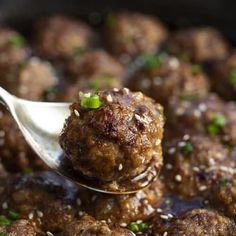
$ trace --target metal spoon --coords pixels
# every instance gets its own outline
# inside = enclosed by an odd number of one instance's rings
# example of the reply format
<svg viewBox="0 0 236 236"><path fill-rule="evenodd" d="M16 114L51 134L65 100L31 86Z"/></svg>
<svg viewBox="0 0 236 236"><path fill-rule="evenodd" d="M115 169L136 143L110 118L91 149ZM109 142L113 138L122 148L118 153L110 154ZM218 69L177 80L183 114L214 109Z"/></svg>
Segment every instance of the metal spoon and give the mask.
<svg viewBox="0 0 236 236"><path fill-rule="evenodd" d="M17 123L21 131L27 142L38 155L46 164L48 166L59 174L71 180L84 187L100 192L114 194L124 194L133 193L151 184L142 177L143 174L139 176L143 179L143 185L138 189L134 189L122 191L111 191L103 188L74 171L68 164L58 141L59 136L64 124L65 120L70 114L69 107L70 103L58 103L40 102L30 101L18 98L12 95L2 88L0 86L0 98L5 106L6 106ZM156 176L153 173L153 180Z"/></svg>

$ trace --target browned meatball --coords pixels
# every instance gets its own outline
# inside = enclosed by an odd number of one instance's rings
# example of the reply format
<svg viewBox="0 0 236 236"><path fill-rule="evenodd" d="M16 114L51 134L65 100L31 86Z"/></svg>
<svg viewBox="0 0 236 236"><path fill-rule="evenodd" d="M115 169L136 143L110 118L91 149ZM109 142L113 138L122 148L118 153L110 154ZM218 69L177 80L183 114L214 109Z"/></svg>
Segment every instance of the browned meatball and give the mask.
<svg viewBox="0 0 236 236"><path fill-rule="evenodd" d="M76 19L69 17L57 15L53 16L41 20L36 24L35 37L35 47L39 54L49 59L64 59L70 57L83 51L88 48L92 37L92 33L90 28L84 23Z"/></svg>
<svg viewBox="0 0 236 236"><path fill-rule="evenodd" d="M106 223L102 221L98 221L93 218L89 216L83 216L79 221L75 221L70 224L66 226L64 231L61 236L134 236L134 234L128 230L126 229L109 227Z"/></svg>
<svg viewBox="0 0 236 236"><path fill-rule="evenodd" d="M217 181L214 185L213 184L211 190L209 193L208 197L210 201L211 206L219 210L224 214L228 216L233 218L235 221L236 217L236 180L234 175L232 178L222 178Z"/></svg>
<svg viewBox="0 0 236 236"><path fill-rule="evenodd" d="M170 53L178 56L185 60L189 60L197 63L201 63L219 60L224 58L229 54L228 46L223 37L218 31L212 28L208 27L204 27L200 28L191 28L175 32L171 35L167 44L167 48Z"/></svg>
<svg viewBox="0 0 236 236"><path fill-rule="evenodd" d="M198 195L203 195L210 188L212 183L218 179L223 178L231 178L236 169L234 161L229 158L228 150L224 148L221 144L208 138L208 137L200 135L184 135L184 138L176 138L167 142L164 149L165 163L163 171L164 177L164 182L171 192L180 196L189 198Z"/></svg>
<svg viewBox="0 0 236 236"><path fill-rule="evenodd" d="M29 167L35 169L45 169L46 167L40 159L36 155L29 146L26 142L15 122L9 112L4 109L6 108L0 107L0 157L3 164L6 169L10 171L26 171Z"/></svg>
<svg viewBox="0 0 236 236"><path fill-rule="evenodd" d="M58 100L67 101L73 101L79 91L93 91L109 89L114 88L122 88L122 78L124 74L124 68L116 59L111 56L106 52L102 50L95 50L86 53L82 56L78 56L73 58L68 64L68 68L67 69L69 74L73 79L74 83L68 84L65 88L63 85L59 92Z"/></svg>
<svg viewBox="0 0 236 236"><path fill-rule="evenodd" d="M5 80L4 85L5 88L15 95L22 98L32 100L42 100L45 91L55 85L57 81L56 73L53 68L49 62L43 61L35 57L33 57L27 61L20 67L16 70L9 73L5 75L4 80Z"/></svg>
<svg viewBox="0 0 236 236"><path fill-rule="evenodd" d="M75 194L77 190L76 186L62 178L50 172L44 172L32 174L27 176L12 177L0 183L0 187L5 186L4 192L0 196L0 200L2 208L0 210L1 214L11 218L10 210L17 213L17 218L22 219L29 219L33 221L37 228L46 231L55 232L59 232L63 230L65 226L74 220L77 208L75 206Z"/></svg>
<svg viewBox="0 0 236 236"><path fill-rule="evenodd" d="M82 194L78 193L78 199L85 212L93 216L98 220L105 220L110 223L115 224L123 225L127 225L132 222L140 220L145 221L149 219L155 212L157 206L161 204L164 190L164 186L160 180L157 180L148 187L134 194L124 195L111 195L98 193L91 191L87 192L87 194Z"/></svg>
<svg viewBox="0 0 236 236"><path fill-rule="evenodd" d="M36 236L38 232L37 232L36 228L31 221L27 220L18 220L14 222L11 225L7 226L1 226L0 229L0 234L8 236Z"/></svg>
<svg viewBox="0 0 236 236"><path fill-rule="evenodd" d="M211 67L210 75L212 86L215 92L216 92L222 96L222 98L229 100L236 100L236 51L229 56L229 57L224 60L214 64L212 69Z"/></svg>
<svg viewBox="0 0 236 236"><path fill-rule="evenodd" d="M74 104L70 106L71 114L66 121L64 128L60 137L60 143L68 160L72 163L74 170L77 170L86 176L95 178L101 181L111 189L121 189L129 186L128 182L132 179L131 189L140 186L141 181L135 181L142 172L145 177L152 179L162 164L162 158L161 143L164 121L162 107L151 99L145 96L141 93L132 93L126 88L120 90L116 89L109 91L102 91L94 95L88 94L82 94Z"/></svg>
<svg viewBox="0 0 236 236"><path fill-rule="evenodd" d="M236 145L236 105L233 103L227 103L222 101L216 94L211 94L206 97L198 99L191 101L186 100L182 101L175 101L170 105L168 115L169 119L168 120L170 125L173 130L177 130L179 133L183 133L190 132L207 134L213 138L217 138L221 140L221 142L231 145Z"/></svg>
<svg viewBox="0 0 236 236"><path fill-rule="evenodd" d="M25 61L28 56L28 50L26 46L24 38L18 33L15 31L9 28L3 27L1 25L0 30L0 63L1 75L3 72L9 71L9 69L13 70L12 69L20 64Z"/></svg>
<svg viewBox="0 0 236 236"><path fill-rule="evenodd" d="M118 13L114 13L109 15L106 22L105 31L105 36L110 49L113 53L119 56L126 55L133 57L141 54L145 52L152 52L158 49L167 36L167 31L160 21L156 18L138 13L124 12L120 12Z"/></svg>
<svg viewBox="0 0 236 236"><path fill-rule="evenodd" d="M205 235L210 236L231 236L235 235L236 229L236 225L229 218L225 217L214 211L205 209L196 209L189 211L178 217L173 220L170 225L162 235L175 236L201 236Z"/></svg>
<svg viewBox="0 0 236 236"><path fill-rule="evenodd" d="M167 104L169 100L173 97L178 97L182 98L189 97L201 97L207 94L209 87L206 75L200 71L200 67L196 65L191 66L180 62L177 58L164 55L157 56L151 55L146 55L146 62L145 66L132 77L128 82L128 87L135 91L141 91L147 95L157 100L162 104Z"/></svg>

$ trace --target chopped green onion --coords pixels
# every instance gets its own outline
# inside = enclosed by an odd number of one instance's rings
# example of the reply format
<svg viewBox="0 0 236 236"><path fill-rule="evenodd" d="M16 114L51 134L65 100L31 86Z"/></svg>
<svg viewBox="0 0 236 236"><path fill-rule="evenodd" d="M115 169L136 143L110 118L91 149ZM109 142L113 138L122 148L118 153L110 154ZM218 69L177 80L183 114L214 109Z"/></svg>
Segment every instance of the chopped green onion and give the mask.
<svg viewBox="0 0 236 236"><path fill-rule="evenodd" d="M2 232L0 232L0 236L6 236L6 234Z"/></svg>
<svg viewBox="0 0 236 236"><path fill-rule="evenodd" d="M73 51L74 56L79 56L83 55L86 51L86 49L85 48L77 47L78 48L74 48Z"/></svg>
<svg viewBox="0 0 236 236"><path fill-rule="evenodd" d="M181 149L180 149L182 154L184 155L188 155L193 151L193 147L191 143L187 142L182 146L181 145Z"/></svg>
<svg viewBox="0 0 236 236"><path fill-rule="evenodd" d="M132 222L128 225L128 229L135 233L139 232L143 232L147 230L148 228L148 224L146 223L141 222L141 223Z"/></svg>
<svg viewBox="0 0 236 236"><path fill-rule="evenodd" d="M26 175L30 174L30 172L31 174L33 170L31 169L33 168L27 167L25 169L24 167L23 173Z"/></svg>
<svg viewBox="0 0 236 236"><path fill-rule="evenodd" d="M179 97L181 100L191 101L192 100L196 97L192 95L183 95Z"/></svg>
<svg viewBox="0 0 236 236"><path fill-rule="evenodd" d="M92 109L96 109L100 107L100 100L98 95L94 94L87 93L83 94L85 93L80 93L80 105L85 108Z"/></svg>
<svg viewBox="0 0 236 236"><path fill-rule="evenodd" d="M147 68L151 70L159 66L161 62L160 57L157 55L145 53L146 54L142 55L142 59L144 60L145 66Z"/></svg>
<svg viewBox="0 0 236 236"><path fill-rule="evenodd" d="M224 186L228 184L230 181L229 179L223 178L222 179L218 179L220 180L218 181L220 185Z"/></svg>
<svg viewBox="0 0 236 236"><path fill-rule="evenodd" d="M115 23L115 20L113 16L111 15L113 14L108 14L106 18L106 22L105 22L107 26L111 28L114 27Z"/></svg>
<svg viewBox="0 0 236 236"><path fill-rule="evenodd" d="M12 35L8 40L8 44L12 47L17 48L19 48L24 44L25 40L21 35L17 34L16 35Z"/></svg>
<svg viewBox="0 0 236 236"><path fill-rule="evenodd" d="M226 122L225 117L223 115L219 114L218 114L214 116L210 122L207 127L207 130L209 134L214 135L218 133L221 128L225 126Z"/></svg>
<svg viewBox="0 0 236 236"><path fill-rule="evenodd" d="M191 70L193 75L197 75L203 72L203 70L201 66L202 65L197 64L193 64L191 67Z"/></svg>
<svg viewBox="0 0 236 236"><path fill-rule="evenodd" d="M18 219L19 215L16 211L10 210L9 213L9 217L11 220L15 220Z"/></svg>
<svg viewBox="0 0 236 236"><path fill-rule="evenodd" d="M228 78L229 82L234 86L236 86L236 69L235 69L231 71Z"/></svg>
<svg viewBox="0 0 236 236"><path fill-rule="evenodd" d="M112 81L112 77L110 76L102 76L104 77L99 77L95 79L88 81L88 85L91 89L98 90L102 88L103 87L110 86Z"/></svg>
<svg viewBox="0 0 236 236"><path fill-rule="evenodd" d="M11 221L4 216L2 215L0 215L0 225L10 225L11 223Z"/></svg>

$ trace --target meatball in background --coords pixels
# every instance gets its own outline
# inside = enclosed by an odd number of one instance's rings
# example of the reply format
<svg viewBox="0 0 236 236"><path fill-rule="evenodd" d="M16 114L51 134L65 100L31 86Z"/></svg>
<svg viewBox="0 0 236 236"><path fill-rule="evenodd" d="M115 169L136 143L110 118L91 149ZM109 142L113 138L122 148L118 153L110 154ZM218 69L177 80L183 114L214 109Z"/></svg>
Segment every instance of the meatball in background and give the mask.
<svg viewBox="0 0 236 236"><path fill-rule="evenodd" d="M113 13L109 15L106 20L105 29L105 39L108 44L110 51L119 57L130 57L130 59L139 55L145 52L153 52L159 49L160 46L167 37L167 30L157 18L150 16L145 15L138 13L124 12Z"/></svg>
<svg viewBox="0 0 236 236"><path fill-rule="evenodd" d="M64 59L69 58L74 55L82 52L87 49L90 45L92 37L92 32L89 26L85 23L78 20L74 18L60 15L57 15L42 19L35 25L34 44L35 50L43 57L50 59Z"/></svg>
<svg viewBox="0 0 236 236"><path fill-rule="evenodd" d="M200 65L190 65L180 62L179 59L164 54L159 56L157 55L146 54L144 57L145 64L144 67L137 71L128 81L127 86L132 90L137 91L141 91L148 96L149 96L160 102L163 105L167 105L170 100L175 97L176 98L203 97L208 93L209 87L208 81L206 76L201 70Z"/></svg>
<svg viewBox="0 0 236 236"><path fill-rule="evenodd" d="M213 28L209 27L203 27L201 28L192 28L180 30L172 33L169 38L167 42L167 51L171 54L173 54L179 57L183 60L185 60L197 63L203 63L215 61L223 59L229 54L228 44L220 32Z"/></svg>

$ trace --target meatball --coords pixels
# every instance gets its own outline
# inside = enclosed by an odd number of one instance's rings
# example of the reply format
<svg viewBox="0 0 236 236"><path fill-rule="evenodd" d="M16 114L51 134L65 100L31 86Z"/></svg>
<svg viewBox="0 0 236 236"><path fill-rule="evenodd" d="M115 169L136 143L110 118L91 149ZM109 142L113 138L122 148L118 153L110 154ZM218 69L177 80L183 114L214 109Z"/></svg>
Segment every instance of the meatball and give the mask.
<svg viewBox="0 0 236 236"><path fill-rule="evenodd" d="M0 158L5 168L9 171L27 171L31 168L36 169L46 169L46 167L42 161L36 155L29 146L26 142L10 113L0 106L0 151L1 155Z"/></svg>
<svg viewBox="0 0 236 236"><path fill-rule="evenodd" d="M210 187L215 180L222 178L231 178L236 169L234 161L229 158L228 150L223 147L219 142L212 140L205 136L199 135L184 135L183 138L175 138L166 142L164 148L165 165L163 170L164 180L166 185L171 192L180 196L187 198L199 195L203 195Z"/></svg>
<svg viewBox="0 0 236 236"><path fill-rule="evenodd" d="M29 52L24 39L20 34L13 30L9 28L3 27L1 25L0 30L0 66L1 74L13 69L19 65L27 59Z"/></svg>
<svg viewBox="0 0 236 236"><path fill-rule="evenodd" d="M142 92L158 101L162 104L167 104L169 100L173 97L178 97L182 98L189 97L201 97L207 94L209 87L207 78L205 74L201 72L200 66L195 65L191 66L180 62L177 58L164 55L156 56L151 54L144 56L147 58L144 58L146 62L143 68L135 74L133 76L128 82L128 86L131 90L138 91L142 91Z"/></svg>
<svg viewBox="0 0 236 236"><path fill-rule="evenodd" d="M85 23L73 18L64 16L57 15L53 16L40 20L36 25L35 36L34 42L35 40L35 47L38 53L44 57L51 59L65 59L74 55L80 53L88 48L92 37L92 33L90 28Z"/></svg>
<svg viewBox="0 0 236 236"><path fill-rule="evenodd" d="M227 58L226 59L214 64L210 71L210 77L212 85L213 90L223 97L222 98L229 100L236 100L236 51L233 53Z"/></svg>
<svg viewBox="0 0 236 236"><path fill-rule="evenodd" d="M62 100L73 101L79 91L92 91L109 89L114 88L122 88L122 78L124 74L124 67L115 59L106 52L102 50L96 50L84 54L83 56L78 56L73 58L68 64L68 74L72 79L73 83L68 83L66 87L63 84L59 92L58 101Z"/></svg>
<svg viewBox="0 0 236 236"><path fill-rule="evenodd" d="M201 236L205 235L212 236L230 236L235 235L236 225L229 218L225 217L214 211L205 209L193 209L174 219L163 235L174 236Z"/></svg>
<svg viewBox="0 0 236 236"><path fill-rule="evenodd" d="M135 57L145 52L152 52L158 49L167 36L167 31L160 21L156 18L151 16L147 16L139 13L134 13L120 12L108 15L106 22L105 31L105 37L110 49L114 54L118 56L127 55L131 57Z"/></svg>
<svg viewBox="0 0 236 236"><path fill-rule="evenodd" d="M79 202L81 202L82 208L84 205L84 211L93 216L98 220L105 220L110 223L122 225L141 220L144 221L148 220L155 212L156 207L161 204L164 190L164 186L160 180L156 180L148 187L134 194L124 195L112 195L97 193L90 191L86 194L79 194Z"/></svg>
<svg viewBox="0 0 236 236"><path fill-rule="evenodd" d="M228 46L226 42L221 33L214 29L209 27L204 27L200 28L191 28L174 32L169 38L167 45L167 49L170 53L178 56L185 60L189 60L198 63L202 63L214 61L219 60L224 58L228 55L229 51Z"/></svg>
<svg viewBox="0 0 236 236"><path fill-rule="evenodd" d="M31 221L27 220L18 220L14 222L11 225L7 226L1 226L0 229L0 234L2 235L13 236L17 235L18 236L34 236L39 235L36 233L38 233L35 227Z"/></svg>
<svg viewBox="0 0 236 236"><path fill-rule="evenodd" d="M209 193L208 197L210 201L211 206L212 206L220 211L224 214L235 219L236 219L236 180L234 175L232 178L222 178L217 181L214 185L213 184L211 190Z"/></svg>
<svg viewBox="0 0 236 236"><path fill-rule="evenodd" d="M32 58L25 62L25 64L21 66L18 70L12 72L5 76L5 82L4 87L12 93L17 96L25 99L34 100L42 100L45 91L55 85L57 81L56 73L50 63L43 61L36 57L32 57Z"/></svg>
<svg viewBox="0 0 236 236"><path fill-rule="evenodd" d="M98 221L93 218L89 216L83 216L79 221L75 221L70 224L66 226L62 236L73 236L77 235L86 236L133 236L135 235L127 229L117 228L112 228L104 222L102 221Z"/></svg>
<svg viewBox="0 0 236 236"><path fill-rule="evenodd" d="M170 103L168 115L169 119L168 120L169 124L173 130L176 130L180 133L184 133L188 132L193 133L199 133L206 134L213 138L219 138L223 144L232 145L232 146L236 144L236 105L233 103L227 103L221 100L216 94L211 94L203 98L198 99L191 101L188 100L176 101Z"/></svg>
<svg viewBox="0 0 236 236"><path fill-rule="evenodd" d="M73 169L80 172L85 176L96 179L104 183L104 188L119 190L127 188L139 188L145 182L150 182L159 170L162 164L162 156L161 143L164 121L162 107L151 99L145 96L141 92L133 93L125 88L120 90L116 89L109 91L102 91L95 94L81 94L77 101L70 106L71 114L66 121L65 125L60 137L60 144L67 158L73 164Z"/></svg>
<svg viewBox="0 0 236 236"><path fill-rule="evenodd" d="M2 215L5 215L11 218L10 211L11 210L17 213L17 218L22 219L30 219L38 229L41 229L45 231L56 232L62 231L66 225L72 222L75 218L76 210L75 203L75 199L77 188L76 186L62 178L50 172L43 172L39 173L35 173L30 175L13 177L1 182L0 185L5 188L4 192L0 196L0 200L2 208L0 210Z"/></svg>

